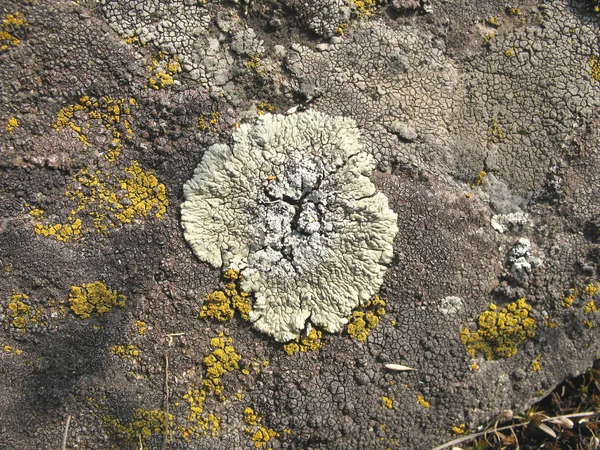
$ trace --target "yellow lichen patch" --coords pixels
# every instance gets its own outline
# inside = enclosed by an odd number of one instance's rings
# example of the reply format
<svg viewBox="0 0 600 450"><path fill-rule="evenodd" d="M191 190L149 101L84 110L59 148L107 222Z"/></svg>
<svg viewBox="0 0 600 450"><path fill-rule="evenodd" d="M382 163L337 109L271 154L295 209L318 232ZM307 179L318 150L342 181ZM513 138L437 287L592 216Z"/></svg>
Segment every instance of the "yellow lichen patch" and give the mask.
<svg viewBox="0 0 600 450"><path fill-rule="evenodd" d="M457 435L461 435L465 433L466 429L466 425L463 423L462 423L458 426L453 426L451 430L453 434Z"/></svg>
<svg viewBox="0 0 600 450"><path fill-rule="evenodd" d="M348 335L352 338L361 341L365 341L367 338L369 333L378 325L379 321L386 313L385 307L386 305L385 301L378 296L375 296L355 310L350 318L347 327Z"/></svg>
<svg viewBox="0 0 600 450"><path fill-rule="evenodd" d="M103 126L109 130L112 135L112 139L105 149L104 158L113 163L120 155L123 145L122 141L123 137L131 138L133 134L131 126L131 110L130 106L135 104L135 99L129 99L128 103L124 98L118 99L113 99L108 96L103 96L97 99L87 96L80 97L79 102L60 109L53 127L58 131L63 128L69 128L76 133L80 141L86 145L90 145L85 129L90 127L90 120L100 120Z"/></svg>
<svg viewBox="0 0 600 450"><path fill-rule="evenodd" d="M382 396L382 402L384 407L389 409L393 409L393 401L391 398L384 396Z"/></svg>
<svg viewBox="0 0 600 450"><path fill-rule="evenodd" d="M158 52L157 58L152 60L151 64L148 68L151 74L150 78L148 80L146 87L157 90L170 86L174 84L174 76L181 71L181 65L179 59L176 57L170 57L162 52Z"/></svg>
<svg viewBox="0 0 600 450"><path fill-rule="evenodd" d="M246 67L252 71L259 75L263 75L264 73L260 59L258 55L252 55L246 63Z"/></svg>
<svg viewBox="0 0 600 450"><path fill-rule="evenodd" d="M504 137L504 132L500 125L498 123L496 118L492 118L489 129L489 132L490 140L495 143L499 143ZM506 55L509 56L511 55Z"/></svg>
<svg viewBox="0 0 600 450"><path fill-rule="evenodd" d="M593 322L590 322L592 321L586 319L586 320L583 321L584 326L589 329L593 328L594 326Z"/></svg>
<svg viewBox="0 0 600 450"><path fill-rule="evenodd" d="M217 110L211 113L210 117L205 118L203 115L199 116L196 123L196 127L202 131L210 130L212 132L216 132L217 130L216 126L218 125L220 114Z"/></svg>
<svg viewBox="0 0 600 450"><path fill-rule="evenodd" d="M477 187L484 186L486 183L485 178L487 174L486 171L482 170L476 177L471 185L471 189L475 189Z"/></svg>
<svg viewBox="0 0 600 450"><path fill-rule="evenodd" d="M570 291L569 295L563 297L562 304L563 308L570 308L577 297L578 297L579 293L578 289L574 288L575 289L570 289Z"/></svg>
<svg viewBox="0 0 600 450"><path fill-rule="evenodd" d="M173 422L173 417L170 413L167 417L166 412L158 409L149 410L138 408L131 419L127 424L123 425L119 419L108 416L104 417L103 421L105 425L113 429L121 438L127 442L144 444L152 437L158 435L165 435L167 431L167 419L170 426Z"/></svg>
<svg viewBox="0 0 600 450"><path fill-rule="evenodd" d="M273 112L275 108L274 106L266 102L262 101L262 102L257 103L255 109L258 115L264 115L264 114Z"/></svg>
<svg viewBox="0 0 600 450"><path fill-rule="evenodd" d="M7 122L7 124L5 130L10 133L12 133L14 129L18 127L20 125L19 124L18 120L14 117L10 117Z"/></svg>
<svg viewBox="0 0 600 450"><path fill-rule="evenodd" d="M28 326L45 325L41 321L42 310L33 308L32 306L28 304L29 296L23 293L14 292L8 299L8 311L7 318L14 327L24 334L27 330Z"/></svg>
<svg viewBox="0 0 600 450"><path fill-rule="evenodd" d="M211 319L223 322L231 319L234 315L234 311L231 307L231 301L225 294L223 291L214 291L207 296L200 312L200 318L207 319Z"/></svg>
<svg viewBox="0 0 600 450"><path fill-rule="evenodd" d="M211 319L223 322L231 319L234 315L234 310L238 311L243 319L247 321L251 309L250 294L242 291L239 287L239 282L242 278L238 271L230 268L223 273L225 281L224 290L218 290L213 292L207 296L200 312L200 317L204 319Z"/></svg>
<svg viewBox="0 0 600 450"><path fill-rule="evenodd" d="M211 353L204 358L203 362L206 369L206 375L203 381L203 385L207 392L213 392L217 395L221 395L224 387L221 383L221 377L225 374L239 369L239 362L241 359L241 355L237 353L232 345L233 341L231 337L225 337L222 332L218 336L211 339L210 344L213 349Z"/></svg>
<svg viewBox="0 0 600 450"><path fill-rule="evenodd" d="M594 284L590 283L585 287L584 292L591 297L595 295L598 292L599 288L597 284L595 282Z"/></svg>
<svg viewBox="0 0 600 450"><path fill-rule="evenodd" d="M544 319L544 326L551 329L555 328L559 325L557 323L552 320L549 316L546 316Z"/></svg>
<svg viewBox="0 0 600 450"><path fill-rule="evenodd" d="M317 330L312 328L307 335L302 336L298 335L296 338L295 342L292 342L283 346L284 351L290 356L297 352L301 352L316 351L322 347L321 337L322 339L322 331Z"/></svg>
<svg viewBox="0 0 600 450"><path fill-rule="evenodd" d="M80 286L72 286L68 298L71 310L81 319L89 318L93 312L100 317L110 311L114 306L125 307L126 296L118 293L116 290L109 290L104 283L97 281L89 284L83 284Z"/></svg>
<svg viewBox="0 0 600 450"><path fill-rule="evenodd" d="M512 57L514 54L514 49L510 48L508 49L504 52L504 53L506 57Z"/></svg>
<svg viewBox="0 0 600 450"><path fill-rule="evenodd" d="M78 218L64 224L43 225L39 223L34 228L35 233L39 235L55 237L58 241L64 242L73 239L78 239L81 235L81 226L82 228L81 220Z"/></svg>
<svg viewBox="0 0 600 450"><path fill-rule="evenodd" d="M204 404L207 394L205 390L191 389L183 397L188 403L190 411L188 418L188 422L190 422L190 426L186 428L181 426L179 428L183 438L188 440L193 436L197 436L201 434L217 437L221 429L219 418L212 413L204 414Z"/></svg>
<svg viewBox="0 0 600 450"><path fill-rule="evenodd" d="M595 313L597 312L597 308L594 300L591 300L585 305L584 310L584 314L588 314Z"/></svg>
<svg viewBox="0 0 600 450"><path fill-rule="evenodd" d="M354 4L357 10L359 17L365 17L370 16L374 13L376 5L376 0L350 0L351 3Z"/></svg>
<svg viewBox="0 0 600 450"><path fill-rule="evenodd" d="M130 223L135 216L141 217L145 217L155 208L155 217L162 218L165 213L169 203L166 194L166 187L161 183L159 183L155 175L151 172L144 172L136 160L132 165L124 170L131 175L129 178L120 180L120 188L125 191L125 196L129 201L129 205L125 207L121 205L115 205L119 211L114 216L123 223Z"/></svg>
<svg viewBox="0 0 600 450"><path fill-rule="evenodd" d="M270 428L266 428L261 425L262 417L256 413L251 407L246 407L244 411L244 422L248 425L245 430L250 435L255 447L260 448L268 444L269 441L274 438L279 437L279 433Z"/></svg>
<svg viewBox="0 0 600 450"><path fill-rule="evenodd" d="M478 368L480 368L478 364L474 362L474 363L471 364L471 370L476 371L480 369Z"/></svg>
<svg viewBox="0 0 600 450"><path fill-rule="evenodd" d="M514 16L521 15L521 11L520 8L516 7L509 7L507 10L507 14L511 16Z"/></svg>
<svg viewBox="0 0 600 450"><path fill-rule="evenodd" d="M600 80L600 59L597 55L592 55L589 59L589 66L590 64L589 73L591 78L593 82L596 82Z"/></svg>
<svg viewBox="0 0 600 450"><path fill-rule="evenodd" d="M541 355L537 357L536 358L533 362L532 360L531 366L533 371L540 371L542 367L540 362L541 358Z"/></svg>
<svg viewBox="0 0 600 450"><path fill-rule="evenodd" d="M256 426L261 419L259 415L255 413L253 409L249 407L246 407L244 411L244 420L247 425Z"/></svg>
<svg viewBox="0 0 600 450"><path fill-rule="evenodd" d="M90 229L84 226L82 218L87 218L86 224L90 222L98 233L103 233L119 224L131 223L135 217L145 218L152 212L159 220L163 217L169 204L164 184L160 183L153 173L144 171L136 160L132 165L125 169L128 177L114 182L109 174L105 174L98 170L82 169L73 176L72 182L67 185L65 195L71 202L75 203L69 215L64 223L36 224L34 230L38 235L51 236L61 241L66 241L72 238L78 239Z"/></svg>
<svg viewBox="0 0 600 450"><path fill-rule="evenodd" d="M135 325L137 332L140 335L145 335L147 330L147 325L145 322L138 320L136 320Z"/></svg>
<svg viewBox="0 0 600 450"><path fill-rule="evenodd" d="M133 345L126 345L128 346L120 345L113 345L110 350L113 355L118 356L122 358L131 357L135 357L139 356L139 350Z"/></svg>
<svg viewBox="0 0 600 450"><path fill-rule="evenodd" d="M463 328L460 333L461 342L465 345L468 353L474 358L477 352L483 353L487 360L510 357L517 353L517 345L527 338L534 337L536 332L536 323L529 315L531 307L523 298L509 304L498 312L496 305L493 304L478 317L478 330L471 333L468 328Z"/></svg>
<svg viewBox="0 0 600 450"><path fill-rule="evenodd" d="M10 47L18 46L20 43L20 39L14 35L19 33L21 28L27 25L22 14L18 12L11 14L7 14L0 25L0 51L6 51Z"/></svg>
<svg viewBox="0 0 600 450"><path fill-rule="evenodd" d="M417 398L417 400L418 404L424 408L430 408L430 403L427 401L425 399L422 395L418 395Z"/></svg>

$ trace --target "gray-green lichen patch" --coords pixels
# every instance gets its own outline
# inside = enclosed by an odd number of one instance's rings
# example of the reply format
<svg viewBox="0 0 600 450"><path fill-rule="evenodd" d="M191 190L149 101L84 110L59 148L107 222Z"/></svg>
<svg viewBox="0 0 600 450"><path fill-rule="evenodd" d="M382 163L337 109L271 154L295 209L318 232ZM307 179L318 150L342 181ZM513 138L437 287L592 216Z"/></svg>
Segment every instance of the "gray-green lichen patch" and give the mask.
<svg viewBox="0 0 600 450"><path fill-rule="evenodd" d="M289 116L267 114L259 118L255 125L242 125L233 135L232 144L214 144L205 153L192 178L184 186L185 201L182 205L182 220L185 236L199 258L216 267L240 269L243 276L242 289L256 295L250 318L256 328L282 342L292 340L309 322L333 332L340 332L351 309L377 293L392 255L392 242L397 232L396 215L388 206L387 198L368 179L375 166L373 158L362 150L354 120L309 111Z"/></svg>

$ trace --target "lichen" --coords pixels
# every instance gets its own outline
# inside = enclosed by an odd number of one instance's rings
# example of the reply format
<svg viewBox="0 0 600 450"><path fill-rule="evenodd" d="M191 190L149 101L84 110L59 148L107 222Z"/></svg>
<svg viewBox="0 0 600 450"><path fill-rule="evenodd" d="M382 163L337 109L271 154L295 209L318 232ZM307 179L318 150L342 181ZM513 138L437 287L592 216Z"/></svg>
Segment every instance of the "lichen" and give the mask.
<svg viewBox="0 0 600 450"><path fill-rule="evenodd" d="M131 98L127 100L123 98L115 99L105 95L96 99L86 95L81 97L77 103L66 106L59 111L52 127L58 131L64 128L69 128L77 134L78 138L83 144L90 145L86 131L90 126L90 120L100 120L103 126L109 130L112 135L112 139L105 149L104 158L113 163L119 156L123 147L123 137L130 139L133 135L131 124L131 107L136 105L135 99Z"/></svg>
<svg viewBox="0 0 600 450"><path fill-rule="evenodd" d="M385 301L378 296L374 296L373 298L364 303L356 310L351 315L347 328L348 335L352 338L361 341L365 341L370 333L378 324L380 320L386 313L385 307L386 305Z"/></svg>
<svg viewBox="0 0 600 450"><path fill-rule="evenodd" d="M382 396L382 402L384 407L389 409L393 409L393 401L391 398L384 396Z"/></svg>
<svg viewBox="0 0 600 450"><path fill-rule="evenodd" d="M418 395L417 398L417 403L424 408L430 408L430 403L427 401L425 399L422 395Z"/></svg>
<svg viewBox="0 0 600 450"><path fill-rule="evenodd" d="M352 308L376 295L392 255L392 242L397 232L396 214L389 209L386 196L378 192L368 177L375 166L373 158L362 151L355 122L344 118L336 118L312 111L287 116L266 114L259 117L255 125L244 124L234 132L232 146L217 143L206 151L192 178L184 186L185 201L180 209L185 236L198 257L216 267L239 269L242 276L241 289L256 295L249 318L255 328L282 342L293 340L305 327L306 321L332 332L340 332Z"/></svg>
<svg viewBox="0 0 600 450"><path fill-rule="evenodd" d="M30 326L42 326L45 324L40 320L44 311L40 308L35 308L30 305L29 296L23 293L15 292L9 297L7 307L8 311L7 318L10 322L12 326L22 333L25 333Z"/></svg>
<svg viewBox="0 0 600 450"><path fill-rule="evenodd" d="M136 346L129 344L131 345L113 345L110 350L113 355L123 358L130 357L139 357L139 350L134 347Z"/></svg>
<svg viewBox="0 0 600 450"><path fill-rule="evenodd" d="M499 123L498 123L496 118L492 118L489 129L489 134L490 140L494 143L498 143L504 139L504 132L502 128ZM506 55L509 56L511 55Z"/></svg>
<svg viewBox="0 0 600 450"><path fill-rule="evenodd" d="M165 88L174 84L174 76L181 71L181 65L180 60L176 57L171 57L159 51L156 59L153 59L148 68L151 74L148 80L146 87L156 90Z"/></svg>
<svg viewBox="0 0 600 450"><path fill-rule="evenodd" d="M306 352L319 350L322 346L321 337L322 339L322 331L311 328L307 334L302 335L298 335L295 340L287 344L283 345L283 348L286 353L291 356L298 352Z"/></svg>
<svg viewBox="0 0 600 450"><path fill-rule="evenodd" d="M215 111L211 113L210 118L206 118L202 115L199 116L196 123L196 127L202 131L207 131L216 132L220 117L220 111Z"/></svg>
<svg viewBox="0 0 600 450"><path fill-rule="evenodd" d="M6 129L5 127L6 132L10 133L14 132L12 131L19 126L19 123L17 119L13 116L14 117L10 117L7 122Z"/></svg>
<svg viewBox="0 0 600 450"><path fill-rule="evenodd" d="M579 295L579 290L576 288L574 288L569 290L569 294L564 296L562 300L562 306L567 309L571 307Z"/></svg>
<svg viewBox="0 0 600 450"><path fill-rule="evenodd" d="M462 423L457 426L452 427L451 432L456 435L461 435L465 434L466 428L466 424Z"/></svg>
<svg viewBox="0 0 600 450"><path fill-rule="evenodd" d="M74 204L66 220L58 223L36 223L34 229L36 235L51 236L60 241L77 240L90 230L86 225L90 220L94 229L99 233L106 233L108 229L115 228L117 224L124 224L131 223L135 217L144 218L151 214L161 220L167 210L169 203L164 184L160 183L154 174L150 171L144 171L136 160L129 167L125 168L126 177L113 181L109 174L105 174L99 170L81 169L74 175L65 192L65 196Z"/></svg>
<svg viewBox="0 0 600 450"><path fill-rule="evenodd" d="M140 335L145 335L147 330L147 326L146 322L138 320L136 320L135 325L137 332Z"/></svg>
<svg viewBox="0 0 600 450"><path fill-rule="evenodd" d="M488 309L481 314L478 319L478 329L473 333L466 327L461 330L460 337L462 344L466 346L467 352L473 357L479 352L483 353L487 360L505 358L515 355L518 350L517 346L526 339L534 337L536 333L536 322L529 315L532 308L526 301L524 297L515 302L511 302L499 311L495 304L490 305Z"/></svg>
<svg viewBox="0 0 600 450"><path fill-rule="evenodd" d="M126 302L126 296L117 292L116 290L109 290L103 282L99 281L71 287L68 300L70 304L71 309L79 318L84 319L89 318L93 313L97 316L101 316L108 312L114 307L124 307Z"/></svg>
<svg viewBox="0 0 600 450"><path fill-rule="evenodd" d="M21 40L17 37L22 29L28 25L25 21L23 14L19 12L14 12L16 13L6 15L0 25L0 51L7 51L10 47L14 47L20 44Z"/></svg>
<svg viewBox="0 0 600 450"><path fill-rule="evenodd" d="M541 355L537 357L533 360L531 364L532 370L538 372L536 371L540 371L542 368L540 361L541 359Z"/></svg>
<svg viewBox="0 0 600 450"><path fill-rule="evenodd" d="M221 395L223 391L224 387L221 383L221 378L224 374L240 369L239 362L242 356L236 352L232 344L234 340L230 337L225 337L222 332L218 336L211 339L209 344L214 350L202 360L206 370L206 375L203 381L203 385L207 392L213 392L217 395Z"/></svg>
<svg viewBox="0 0 600 450"><path fill-rule="evenodd" d="M104 425L114 430L114 432L127 442L144 444L155 435L164 436L167 432L167 419L170 426L173 422L173 416L159 409L147 410L149 409L138 408L135 411L131 420L124 424L117 418L106 416L103 419Z"/></svg>
<svg viewBox="0 0 600 450"><path fill-rule="evenodd" d="M218 290L211 293L207 296L200 312L200 317L204 319L210 319L222 322L227 321L233 318L235 310L239 312L241 317L247 321L251 310L250 294L241 290L239 286L242 277L238 271L233 269L229 269L222 274L226 282L223 290Z"/></svg>
<svg viewBox="0 0 600 450"><path fill-rule="evenodd" d="M280 434L271 428L267 428L261 425L263 418L259 415L250 407L246 407L244 411L244 420L247 425L246 432L250 435L254 445L257 448L261 448L266 445L267 445L270 440L279 436Z"/></svg>

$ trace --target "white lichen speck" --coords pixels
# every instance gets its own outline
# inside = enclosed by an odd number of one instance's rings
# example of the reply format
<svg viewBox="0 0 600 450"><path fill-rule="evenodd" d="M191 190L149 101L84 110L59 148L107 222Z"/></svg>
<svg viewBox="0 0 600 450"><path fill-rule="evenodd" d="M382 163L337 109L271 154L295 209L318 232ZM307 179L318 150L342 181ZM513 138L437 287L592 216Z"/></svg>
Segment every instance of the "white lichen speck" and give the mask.
<svg viewBox="0 0 600 450"><path fill-rule="evenodd" d="M255 125L244 124L234 132L231 145L217 144L208 148L191 179L184 186L185 201L181 208L184 235L200 259L225 270L231 267L242 271L242 289L254 293L255 299L250 317L254 327L282 342L295 338L310 322L331 332L341 332L352 309L375 294L383 282L383 276L392 257L392 242L397 232L396 215L389 207L385 195L378 192L369 177L375 166L373 158L362 150L357 127L353 120L309 111L288 116L267 114L260 117Z"/></svg>

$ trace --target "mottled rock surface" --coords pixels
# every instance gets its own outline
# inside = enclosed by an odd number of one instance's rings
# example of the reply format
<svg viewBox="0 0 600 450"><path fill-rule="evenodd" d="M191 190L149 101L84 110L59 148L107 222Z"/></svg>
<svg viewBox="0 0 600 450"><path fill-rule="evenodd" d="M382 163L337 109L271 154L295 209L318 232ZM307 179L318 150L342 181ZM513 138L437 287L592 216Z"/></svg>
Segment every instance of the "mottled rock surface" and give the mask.
<svg viewBox="0 0 600 450"><path fill-rule="evenodd" d="M600 274L600 51L597 40L600 17L584 0L525 1L508 9L494 1L431 2L305 1L53 1L33 2L5 0L0 9L0 285L0 448L59 448L67 417L71 416L66 448L135 448L141 441L146 448L195 449L269 448L426 448L452 439L452 428L463 424L471 431L505 409L522 410L547 394L558 382L589 367L599 351L597 300ZM370 332L364 341L324 330L319 345L299 339L300 352L292 354L237 315L226 323L198 317L208 298L240 298L239 285L196 257L184 237L179 218L184 185L210 146L229 142L235 130L265 114L296 114L305 110L354 119L364 147L378 165L369 178L398 217L393 255L379 292L386 310L353 312L354 324L366 317ZM488 361L477 348L501 344L500 339L464 345L482 329L520 335L506 338L517 354ZM406 373L386 370L383 364L399 364L417 369Z"/></svg>

